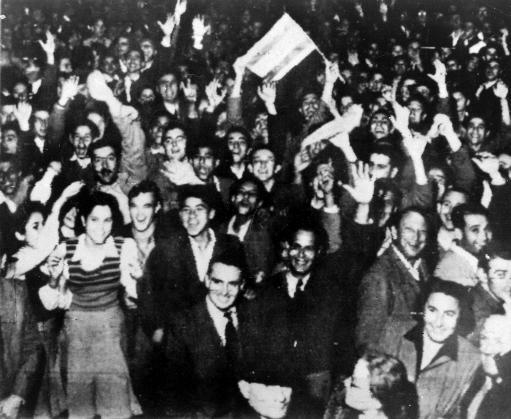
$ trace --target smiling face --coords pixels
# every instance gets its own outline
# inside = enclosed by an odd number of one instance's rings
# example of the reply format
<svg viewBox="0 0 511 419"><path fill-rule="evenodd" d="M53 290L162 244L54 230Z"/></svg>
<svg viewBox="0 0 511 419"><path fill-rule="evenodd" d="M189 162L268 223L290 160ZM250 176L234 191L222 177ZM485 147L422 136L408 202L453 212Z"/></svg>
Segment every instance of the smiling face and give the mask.
<svg viewBox="0 0 511 419"><path fill-rule="evenodd" d="M402 218L399 224L398 232L397 245L405 257L412 259L420 257L421 253L425 248L427 240L427 226L426 221L422 215L412 211L405 214Z"/></svg>
<svg viewBox="0 0 511 419"><path fill-rule="evenodd" d="M103 205L96 205L86 219L81 218L85 228L85 233L88 239L93 243L99 245L103 244L110 235L112 230L113 224L112 212L109 206Z"/></svg>
<svg viewBox="0 0 511 419"><path fill-rule="evenodd" d="M7 161L3 162L0 162L0 191L5 195L10 198L14 196L17 190L21 174L15 168L11 162Z"/></svg>
<svg viewBox="0 0 511 419"><path fill-rule="evenodd" d="M463 204L467 202L467 198L466 194L456 191L448 191L444 196L441 202L437 206L437 212L442 224L446 229L451 230L454 228L451 217L453 209L458 205Z"/></svg>
<svg viewBox="0 0 511 419"><path fill-rule="evenodd" d="M300 112L304 117L306 121L312 121L316 119L320 109L320 102L318 96L314 93L310 93L305 95L302 101L300 108Z"/></svg>
<svg viewBox="0 0 511 419"><path fill-rule="evenodd" d="M204 182L208 182L211 178L214 170L218 163L218 159L215 158L213 151L210 147L199 147L196 152L192 157L191 162L195 173L200 180Z"/></svg>
<svg viewBox="0 0 511 419"><path fill-rule="evenodd" d="M424 309L424 330L428 338L432 341L438 343L443 343L451 336L455 333L456 328L460 312L459 304L458 300L451 296L438 292L431 294L426 302Z"/></svg>
<svg viewBox="0 0 511 419"><path fill-rule="evenodd" d="M182 207L179 212L179 214L182 224L189 236L194 237L198 236L206 231L209 227L209 223L213 218L215 213L213 209L210 209L208 205L201 199L196 197L189 197L184 202Z"/></svg>
<svg viewBox="0 0 511 419"><path fill-rule="evenodd" d="M469 142L469 146L474 149L476 149L482 145L488 134L485 123L483 119L478 117L474 117L470 119L467 128L467 135Z"/></svg>
<svg viewBox="0 0 511 419"><path fill-rule="evenodd" d="M298 230L295 234L292 243L289 244L289 258L288 262L291 272L296 276L303 277L310 273L317 255L317 249L315 235L312 231L302 230Z"/></svg>
<svg viewBox="0 0 511 419"><path fill-rule="evenodd" d="M252 216L261 205L262 203L258 194L258 190L257 185L252 182L248 180L241 184L236 193L232 196L232 201L238 215L247 216Z"/></svg>
<svg viewBox="0 0 511 419"><path fill-rule="evenodd" d="M173 103L177 100L178 90L178 82L176 78L173 74L166 74L159 79L157 89L160 94L165 102Z"/></svg>
<svg viewBox="0 0 511 419"><path fill-rule="evenodd" d="M91 131L89 126L83 125L76 128L74 133L71 138L71 141L75 151L76 156L80 159L87 157L88 149L93 140Z"/></svg>
<svg viewBox="0 0 511 419"><path fill-rule="evenodd" d="M462 232L462 236L460 244L463 249L475 255L478 255L484 247L488 244L492 237L492 233L490 227L489 222L486 216L481 214L468 214L464 216L465 221L465 225Z"/></svg>
<svg viewBox="0 0 511 419"><path fill-rule="evenodd" d="M217 262L212 265L210 272L205 279L205 284L208 291L208 298L217 308L223 311L227 310L233 306L242 288L242 283L241 272L238 267Z"/></svg>
<svg viewBox="0 0 511 419"><path fill-rule="evenodd" d="M235 165L241 163L245 160L248 150L248 144L247 139L243 133L239 132L232 132L228 135L227 142L228 148L232 157L232 160Z"/></svg>
<svg viewBox="0 0 511 419"><path fill-rule="evenodd" d="M139 51L135 50L133 50L128 53L127 58L127 63L126 61L128 72L131 73L135 73L140 71L142 66L142 57Z"/></svg>
<svg viewBox="0 0 511 419"><path fill-rule="evenodd" d="M252 160L250 168L255 177L259 179L263 183L267 182L272 179L275 175L277 168L274 153L270 150L265 149L261 149L256 151L252 156Z"/></svg>
<svg viewBox="0 0 511 419"><path fill-rule="evenodd" d="M94 150L92 159L93 167L97 180L101 183L105 185L110 185L114 183L117 179L118 160L114 150L111 146L106 146Z"/></svg>
<svg viewBox="0 0 511 419"><path fill-rule="evenodd" d="M260 383L248 383L242 380L239 385L242 390L243 394L248 401L249 405L263 418L274 419L280 419L285 417L287 413L291 399L292 393L292 388L276 385L268 385Z"/></svg>
<svg viewBox="0 0 511 419"><path fill-rule="evenodd" d="M144 192L132 198L129 202L129 210L133 229L138 232L142 232L147 231L150 227L154 225L156 215L160 209L160 205L155 200L153 193L149 192Z"/></svg>
<svg viewBox="0 0 511 419"><path fill-rule="evenodd" d="M170 161L183 161L186 156L187 136L181 128L173 128L166 131L163 141L163 145L165 149L165 153Z"/></svg>

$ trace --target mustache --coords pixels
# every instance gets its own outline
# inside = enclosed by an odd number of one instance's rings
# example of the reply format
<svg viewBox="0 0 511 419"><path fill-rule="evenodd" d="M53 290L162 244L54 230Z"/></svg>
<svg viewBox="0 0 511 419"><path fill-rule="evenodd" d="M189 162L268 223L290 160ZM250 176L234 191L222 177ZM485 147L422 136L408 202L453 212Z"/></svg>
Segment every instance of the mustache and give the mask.
<svg viewBox="0 0 511 419"><path fill-rule="evenodd" d="M105 177L108 176L113 175L114 172L112 170L104 168L105 169L103 169L98 173L101 175Z"/></svg>

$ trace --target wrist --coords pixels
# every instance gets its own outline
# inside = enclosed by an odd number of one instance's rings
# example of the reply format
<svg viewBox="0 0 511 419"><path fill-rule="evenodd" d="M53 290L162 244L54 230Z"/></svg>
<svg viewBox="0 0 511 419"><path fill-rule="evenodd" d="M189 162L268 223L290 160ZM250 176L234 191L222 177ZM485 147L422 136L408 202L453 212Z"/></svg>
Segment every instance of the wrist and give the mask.
<svg viewBox="0 0 511 419"><path fill-rule="evenodd" d="M489 175L491 179L491 185L498 186L503 185L505 184L505 180L503 176L499 173L501 172L494 172L496 173L489 174Z"/></svg>
<svg viewBox="0 0 511 419"><path fill-rule="evenodd" d="M277 111L274 103L272 102L265 102L265 106L267 110L270 115L276 115L277 113Z"/></svg>
<svg viewBox="0 0 511 419"><path fill-rule="evenodd" d="M18 123L20 130L25 132L30 130L30 125L28 121L18 121Z"/></svg>
<svg viewBox="0 0 511 419"><path fill-rule="evenodd" d="M439 98L444 99L448 98L449 96L447 88L447 86L444 81L443 83L438 83L438 87L439 91L438 96L439 94Z"/></svg>

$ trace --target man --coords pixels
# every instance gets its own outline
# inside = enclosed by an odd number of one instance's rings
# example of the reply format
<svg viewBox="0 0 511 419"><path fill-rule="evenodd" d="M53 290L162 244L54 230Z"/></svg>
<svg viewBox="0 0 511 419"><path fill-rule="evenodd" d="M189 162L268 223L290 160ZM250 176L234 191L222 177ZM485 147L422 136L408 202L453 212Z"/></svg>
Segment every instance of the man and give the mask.
<svg viewBox="0 0 511 419"><path fill-rule="evenodd" d="M236 395L236 377L235 372L240 360L246 313L238 302L243 286L243 276L244 268L233 254L225 253L214 256L203 283L208 293L190 308L174 315L169 320L169 325L166 332L165 349L168 370L167 381L168 385L167 396L168 408L173 414L184 415L203 415L207 417L223 416L231 411Z"/></svg>
<svg viewBox="0 0 511 419"><path fill-rule="evenodd" d="M501 250L491 251L487 256L488 260L483 278L471 291L472 299L472 309L475 317L476 327L474 332L471 337L472 343L479 344L480 331L486 319L492 315L497 314L506 314L511 308L511 255L509 251Z"/></svg>
<svg viewBox="0 0 511 419"><path fill-rule="evenodd" d="M456 235L453 223L452 222L452 213L454 208L460 205L468 202L468 193L462 189L452 188L446 191L441 198L440 202L437 205L437 214L440 221L440 225L437 236L437 242L441 253L448 251L452 246L456 239Z"/></svg>
<svg viewBox="0 0 511 419"><path fill-rule="evenodd" d="M246 163L246 159L249 154L252 140L249 133L245 128L238 126L234 126L229 129L226 134L226 138L228 153L229 151L228 159L219 166L216 171L216 174L220 176L230 178L234 180L241 179L248 171Z"/></svg>
<svg viewBox="0 0 511 419"><path fill-rule="evenodd" d="M472 287L477 284L477 277L478 259L481 253L491 240L492 234L489 222L488 211L479 204L461 204L454 209L451 216L456 238L460 243L457 245L452 245L439 262L435 270L435 276L442 279L459 283L465 286Z"/></svg>
<svg viewBox="0 0 511 419"><path fill-rule="evenodd" d="M155 248L148 258L146 266L151 283L152 293L154 300L147 303L154 306L154 312L151 329L153 332L160 329L160 335L164 326L176 312L189 307L202 300L206 293L205 278L209 268L211 260L218 255L226 252L238 257L241 263L245 263L245 257L242 246L237 238L224 234L214 232L211 228L211 222L215 215L211 196L212 192L207 185L185 185L181 187L179 199L179 218L182 227L171 240L162 240Z"/></svg>
<svg viewBox="0 0 511 419"><path fill-rule="evenodd" d="M428 227L425 215L419 208L410 207L402 212L393 230L394 240L388 249L376 261L362 279L358 311L358 323L356 329L356 342L358 347L365 345L374 346L382 337L382 330L386 329L396 333L396 337L405 332L410 322L421 309L423 294L423 289L429 277L422 256L428 239ZM387 325L395 326L389 329Z"/></svg>
<svg viewBox="0 0 511 419"><path fill-rule="evenodd" d="M258 179L251 177L247 177L234 183L231 188L231 202L234 209L234 214L222 230L231 235L238 237L243 246L247 258L249 279L257 283L261 283L270 273L273 266L273 260L274 252L272 240L270 233L270 216L263 207L265 195L265 190L264 186Z"/></svg>
<svg viewBox="0 0 511 419"><path fill-rule="evenodd" d="M307 393L314 399L320 402L325 402L330 388L333 360L337 343L338 320L343 301L338 279L328 262L321 257L326 252L327 242L326 233L318 222L314 221L309 213L293 221L289 227L285 239L287 248L286 269L267 280L266 285L255 301L263 316L271 317L277 313L282 313L286 316L287 328L291 345L288 349L289 356L294 357L299 378L307 388Z"/></svg>
<svg viewBox="0 0 511 419"><path fill-rule="evenodd" d="M509 316L493 315L485 320L481 334L480 342L482 366L478 371L465 397L465 401L462 406L463 417L478 419L490 418L495 419L503 419L511 417L511 404L509 398L511 390L511 330Z"/></svg>

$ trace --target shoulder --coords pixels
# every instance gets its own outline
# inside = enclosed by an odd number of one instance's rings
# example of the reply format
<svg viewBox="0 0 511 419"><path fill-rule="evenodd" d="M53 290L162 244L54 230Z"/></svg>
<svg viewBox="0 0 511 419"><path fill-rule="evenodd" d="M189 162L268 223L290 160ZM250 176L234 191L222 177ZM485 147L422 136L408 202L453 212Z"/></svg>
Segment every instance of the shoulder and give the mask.
<svg viewBox="0 0 511 419"><path fill-rule="evenodd" d="M462 363L468 367L475 368L480 364L480 352L478 348L471 344L468 340L461 336L458 336L458 355L459 359Z"/></svg>

